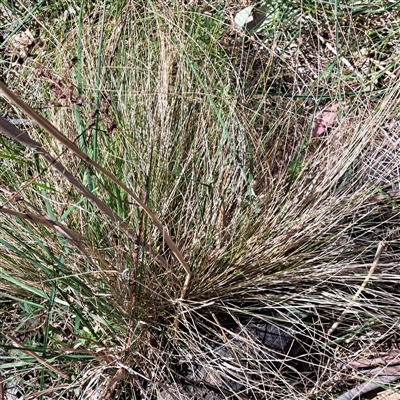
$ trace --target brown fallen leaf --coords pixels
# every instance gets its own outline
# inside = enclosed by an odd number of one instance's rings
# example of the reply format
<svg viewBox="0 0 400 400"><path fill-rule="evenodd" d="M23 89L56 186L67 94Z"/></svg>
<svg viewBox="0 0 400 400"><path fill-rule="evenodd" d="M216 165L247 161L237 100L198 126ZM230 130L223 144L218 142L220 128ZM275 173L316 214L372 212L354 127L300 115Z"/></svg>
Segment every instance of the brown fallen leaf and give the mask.
<svg viewBox="0 0 400 400"><path fill-rule="evenodd" d="M375 400L400 400L400 394L397 393L392 391L393 390L386 390L384 391L379 393L372 399Z"/></svg>
<svg viewBox="0 0 400 400"><path fill-rule="evenodd" d="M320 109L316 113L311 130L311 137L317 137L324 133L326 129L332 127L336 121L338 109L338 104L331 103Z"/></svg>
<svg viewBox="0 0 400 400"><path fill-rule="evenodd" d="M355 368L366 368L379 366L386 366L391 365L400 364L400 350L391 350L387 356L375 358L376 359L364 359L356 361L351 362L345 365L343 363L340 367L344 369Z"/></svg>

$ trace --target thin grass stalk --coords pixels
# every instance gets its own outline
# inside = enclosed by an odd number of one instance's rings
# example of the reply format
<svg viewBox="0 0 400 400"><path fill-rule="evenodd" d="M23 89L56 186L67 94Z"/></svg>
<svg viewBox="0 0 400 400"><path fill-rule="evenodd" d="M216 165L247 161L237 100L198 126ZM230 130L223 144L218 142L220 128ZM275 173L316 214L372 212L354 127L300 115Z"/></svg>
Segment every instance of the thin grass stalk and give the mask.
<svg viewBox="0 0 400 400"><path fill-rule="evenodd" d="M191 280L192 274L190 269L174 241L170 237L167 231L158 219L156 215L141 201L139 197L110 172L94 161L86 154L80 150L77 146L53 126L50 122L40 115L35 112L32 108L21 100L11 91L7 87L4 83L0 82L0 90L7 98L21 109L43 128L47 132L53 136L85 162L97 169L109 178L121 188L127 192L134 200L146 213L152 220L162 235L163 238L187 274L182 289L180 298L185 298ZM69 173L69 178L77 184L77 188L84 192L86 197L93 200L103 211L107 210L106 214L116 221L120 219L109 209L103 204L90 192L79 183ZM12 130L9 126L13 124L5 124L3 118L1 126L3 133L9 134ZM135 236L122 220L119 224L133 237ZM47 157L52 164L53 158L44 151L42 155ZM35 142L32 148L36 148L41 146ZM66 170L62 166L59 172L63 173ZM55 167L59 164L56 162Z"/></svg>

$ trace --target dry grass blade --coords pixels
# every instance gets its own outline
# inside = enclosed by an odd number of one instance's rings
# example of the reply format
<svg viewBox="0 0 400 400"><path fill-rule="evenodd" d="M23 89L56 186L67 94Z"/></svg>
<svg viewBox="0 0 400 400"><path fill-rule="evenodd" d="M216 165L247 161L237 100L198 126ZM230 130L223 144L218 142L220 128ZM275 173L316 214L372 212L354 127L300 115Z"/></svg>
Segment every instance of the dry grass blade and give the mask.
<svg viewBox="0 0 400 400"><path fill-rule="evenodd" d="M369 271L367 276L358 290L352 299L352 302L356 301L360 295L367 285L372 275L373 275L378 264L381 256L381 254L385 245L381 242L378 246L374 260L372 265ZM351 305L349 305L343 312L337 322L334 323L330 329L327 334L328 338L334 332L345 317L346 312L350 309Z"/></svg>
<svg viewBox="0 0 400 400"><path fill-rule="evenodd" d="M28 105L24 102L16 95L2 82L0 82L0 92L11 102L17 106L41 127L64 145L76 155L84 161L101 172L131 196L134 200L146 213L149 216L161 233L163 238L185 271L187 275L181 291L181 298L185 297L189 286L192 275L191 271L189 267L174 241L170 237L166 230L157 217L140 199L140 198L110 172L94 161L77 146L65 136L54 126L46 119L37 113ZM2 119L1 124L2 129L13 133L8 126L4 124ZM96 202L93 195L84 194L93 201ZM27 139L23 139L27 143L31 142ZM103 211L105 210L104 205L102 205Z"/></svg>
<svg viewBox="0 0 400 400"><path fill-rule="evenodd" d="M65 167L47 152L42 147L39 143L32 139L26 134L21 131L2 117L0 117L0 131L6 136L17 141L23 145L31 148L49 162L49 164L63 176L77 189L87 198L92 202L109 218L125 231L135 244L137 239L135 232L123 221L105 204L96 196L78 181L71 173L67 171ZM146 243L145 247L148 252L152 255L155 260L163 265L166 263L160 255ZM26 217L31 218L37 223L39 218L42 224L49 226L49 223L54 228L59 225L54 225L48 220L30 215L27 214ZM7 214L18 213L11 210L6 210Z"/></svg>
<svg viewBox="0 0 400 400"><path fill-rule="evenodd" d="M106 264L105 260L101 258L96 250L92 248L88 251L84 244L84 240L79 234L60 223L55 221L44 215L36 214L29 212L22 212L10 209L3 206L0 208L0 212L9 215L38 224L45 226L54 230L63 236L68 240L85 255L89 263L94 267L96 271L100 273L105 282L109 280L107 275L100 269L94 261L92 255L94 254L98 260L102 259L101 260L103 264Z"/></svg>
<svg viewBox="0 0 400 400"><path fill-rule="evenodd" d="M17 346L22 351L36 359L37 361L45 367L54 372L60 376L68 380L69 376L69 375L60 370L49 363L41 357L31 350L25 349L23 345L19 340L12 336L7 334L4 334L7 338L13 342L15 346Z"/></svg>
<svg viewBox="0 0 400 400"><path fill-rule="evenodd" d="M85 251L84 247L81 241L82 238L75 232L60 223L58 223L45 216L39 215L33 213L27 212L22 212L10 209L2 206L0 210L2 213L23 219L39 224L43 225L52 229L60 233L69 240L79 249L82 251Z"/></svg>
<svg viewBox="0 0 400 400"><path fill-rule="evenodd" d="M38 398L41 396L52 393L60 391L62 389L67 389L71 387L71 385L69 384L65 384L61 385L57 385L57 386L45 389L38 392L33 393L24 397L24 400L33 400Z"/></svg>

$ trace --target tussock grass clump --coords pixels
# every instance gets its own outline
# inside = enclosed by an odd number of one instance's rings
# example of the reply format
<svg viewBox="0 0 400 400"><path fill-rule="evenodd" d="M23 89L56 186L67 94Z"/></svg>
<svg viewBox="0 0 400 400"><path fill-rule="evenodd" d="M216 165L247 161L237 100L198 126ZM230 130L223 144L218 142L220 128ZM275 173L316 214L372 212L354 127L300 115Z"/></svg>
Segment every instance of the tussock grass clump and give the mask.
<svg viewBox="0 0 400 400"><path fill-rule="evenodd" d="M395 328L398 317L398 286L399 112L397 14L391 6L367 8L318 2L283 4L260 8L264 24L257 32L239 29L232 20L238 9L215 4L201 5L157 2L61 3L57 6L33 5L28 2L12 8L2 4L3 17L7 24L1 62L3 78L13 94L3 99L5 118L30 120L14 131L3 121L1 180L0 280L3 326L1 331L3 388L10 392L13 387L28 398L136 398L140 399L243 398L324 398L345 392L372 377L354 368L356 360L376 358L395 349ZM33 36L23 53L16 53L13 29ZM23 105L15 106L15 94L58 128L49 127Z"/></svg>

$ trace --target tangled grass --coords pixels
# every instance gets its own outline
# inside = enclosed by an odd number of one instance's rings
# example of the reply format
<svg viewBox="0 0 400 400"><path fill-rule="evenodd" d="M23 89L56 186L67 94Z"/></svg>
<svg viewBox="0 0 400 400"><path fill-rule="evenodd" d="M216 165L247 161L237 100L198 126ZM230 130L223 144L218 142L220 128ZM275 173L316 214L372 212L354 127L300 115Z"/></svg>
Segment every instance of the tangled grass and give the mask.
<svg viewBox="0 0 400 400"><path fill-rule="evenodd" d="M25 398L92 399L102 398L179 399L197 398L332 398L374 377L349 366L362 359L373 360L397 347L399 253L398 249L399 149L398 8L387 5L326 4L318 1L277 5L263 11L273 17L257 34L237 29L232 18L240 8L172 2L119 1L101 4L64 2L51 6L26 2L0 9L8 27L2 47L2 75L9 88L50 122L93 161L116 178L112 180L93 164L85 162L47 130L31 125L20 127L66 169L60 174L51 162L17 140L1 138L1 258L0 275L2 320L0 365L6 392L16 387ZM20 52L12 40L16 30L38 38ZM324 106L333 110L321 136L313 133ZM26 118L21 109L3 101L7 118ZM124 185L157 216L162 229L125 189ZM260 331L278 338L274 346L262 341ZM369 270L380 244L385 244L373 270ZM86 192L66 178L66 170L81 183ZM188 276L184 262L190 270L189 290L183 290Z"/></svg>

